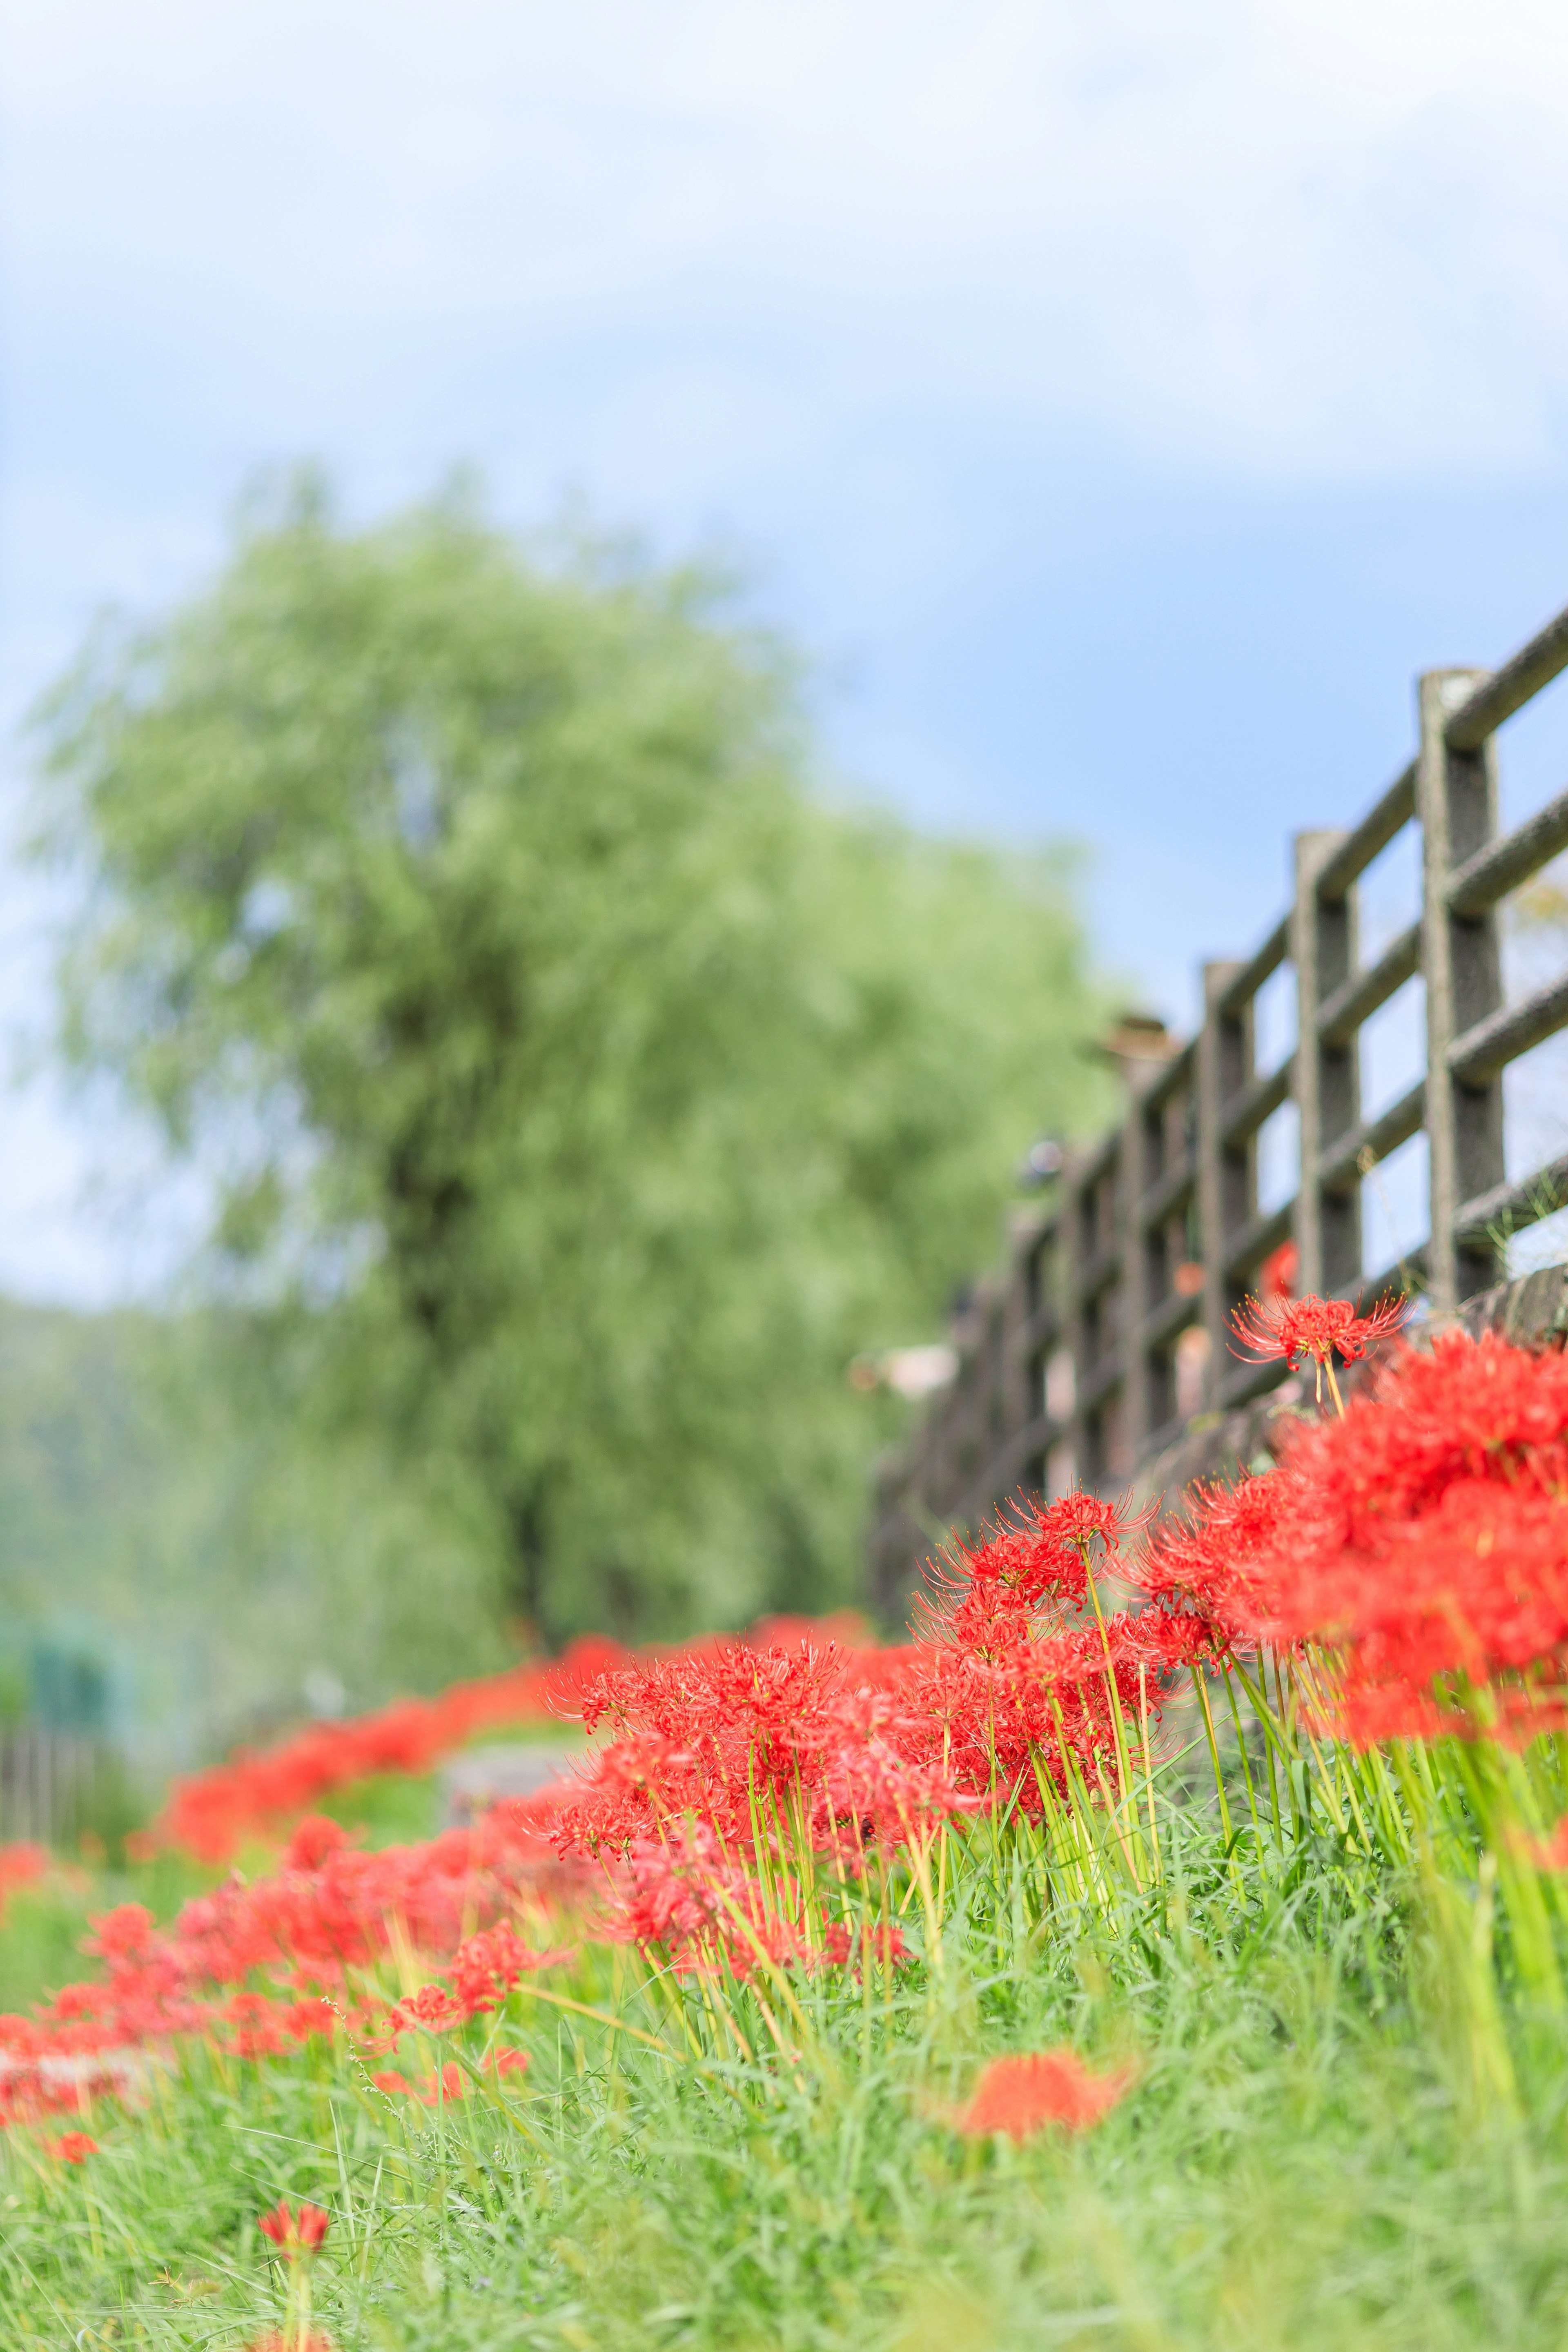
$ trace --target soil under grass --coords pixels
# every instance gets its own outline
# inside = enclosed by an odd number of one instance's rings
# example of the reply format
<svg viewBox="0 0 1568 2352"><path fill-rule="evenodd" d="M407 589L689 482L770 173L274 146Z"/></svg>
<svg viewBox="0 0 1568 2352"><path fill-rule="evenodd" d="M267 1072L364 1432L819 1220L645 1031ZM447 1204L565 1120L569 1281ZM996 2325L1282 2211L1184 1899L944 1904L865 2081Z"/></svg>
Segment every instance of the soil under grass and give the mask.
<svg viewBox="0 0 1568 2352"><path fill-rule="evenodd" d="M328 2207L332 2226L313 2273L314 2318L342 2351L501 2352L501 2347L887 2347L889 2352L963 2352L963 2347L1322 2347L1322 2352L1559 2347L1568 2339L1568 2050L1557 2026L1507 2013L1518 2090L1509 2098L1475 2060L1475 2023L1430 1948L1415 1887L1317 1849L1249 1861L1194 1819L1169 1838L1164 1888L1092 1913L1041 1901L1037 1872L1023 1850L977 1871L947 1920L941 1952L863 1984L846 1971L796 1982L797 2016L776 1988L729 1990L736 2032L721 2026L700 1985L653 1979L630 1952L596 1947L457 2035L405 2046L420 2065L461 2060L466 2095L429 2106L373 2087L388 2059L316 2041L292 2058L249 2064L198 2043L149 2068L137 2098L91 2116L99 2153L72 2167L47 2153L71 2120L12 2129L0 2147L0 2304L6 2342L242 2347L283 2323L286 2272L256 2225L280 2194ZM1092 2062L1135 2061L1136 2083L1092 2132L975 2142L951 2121L984 2056L1067 2042ZM528 2052L527 2074L498 2076L485 2054L495 2042ZM0 1951L26 1916L19 1897Z"/></svg>

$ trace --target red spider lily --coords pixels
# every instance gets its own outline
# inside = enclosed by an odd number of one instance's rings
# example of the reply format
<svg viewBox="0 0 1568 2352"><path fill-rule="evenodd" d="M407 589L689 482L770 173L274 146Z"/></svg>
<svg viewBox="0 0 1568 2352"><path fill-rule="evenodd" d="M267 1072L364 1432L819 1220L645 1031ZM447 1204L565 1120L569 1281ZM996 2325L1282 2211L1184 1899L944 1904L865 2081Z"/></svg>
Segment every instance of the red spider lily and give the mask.
<svg viewBox="0 0 1568 2352"><path fill-rule="evenodd" d="M1559 1353L1534 1354L1496 1338L1446 1334L1426 1353L1407 1349L1340 1421L1298 1430L1275 1473L1200 1497L1194 1525L1157 1550L1151 1575L1189 1594L1233 1635L1312 1648L1329 1663L1322 1706L1331 1727L1353 1742L1449 1730L1524 1740L1563 1719L1559 1693L1568 1678L1568 1364Z"/></svg>
<svg viewBox="0 0 1568 2352"><path fill-rule="evenodd" d="M614 1872L618 1901L606 1930L612 1937L659 1947L679 1974L722 1968L740 1981L777 1969L809 1971L857 1963L863 1958L858 1938L842 1923L829 1920L806 1902L793 1879L777 1873L767 1885L739 1864L725 1859L712 1829L700 1822L673 1829L664 1841L638 1841ZM873 1952L889 1966L903 1956L902 1937L895 1933L873 1940Z"/></svg>
<svg viewBox="0 0 1568 2352"><path fill-rule="evenodd" d="M247 1837L268 1834L331 1791L378 1772L426 1772L442 1756L463 1747L481 1729L503 1725L555 1721L577 1712L583 1694L612 1668L631 1664L630 1653L601 1636L585 1636L572 1643L559 1661L527 1663L497 1675L453 1685L435 1699L403 1699L373 1714L342 1722L314 1724L266 1755L241 1750L228 1762L178 1782L154 1834L140 1841L146 1853L162 1845L182 1846L205 1862L226 1861ZM842 1649L865 1643L864 1626L850 1612L816 1622L795 1619L765 1620L752 1639L762 1648L784 1649L830 1640ZM331 1833L324 1828L311 1828L313 1840ZM296 1859L309 1866L310 1853L296 1852Z"/></svg>
<svg viewBox="0 0 1568 2352"><path fill-rule="evenodd" d="M574 1946L532 1950L510 1924L520 1906L583 1906L591 1855L607 1864L614 1933L665 1946L681 1967L723 1967L737 1974L897 1963L902 1938L826 1916L802 1860L813 1849L846 1874L867 1868L868 1849L922 1846L942 1828L989 1808L1039 1816L1050 1785L1114 1798L1129 1746L1116 1717L1154 1727L1169 1675L1205 1650L1212 1627L1171 1588L1138 1615L1101 1612L1091 1574L1123 1546L1131 1524L1121 1507L1077 1494L1010 1517L944 1570L922 1643L887 1652L817 1639L817 1628L789 1623L768 1646L720 1640L578 1682L575 1709L591 1727L608 1718L616 1734L589 1780L493 1808L471 1826L416 1845L366 1853L322 1816L300 1822L275 1871L247 1885L237 1877L190 1903L165 1930L129 1905L93 1922L101 1980L68 1985L33 2018L0 2021L4 2116L48 2110L47 2067L68 2055L75 2064L188 2033L208 2033L248 2061L282 2053L314 2033L346 2032L366 2052L393 2049L406 2032L455 2032L500 2008L525 1974L571 1958ZM395 2004L354 1989L394 1947L429 1955L433 1980ZM1096 1625L1075 1622L1085 1597L1095 1599Z"/></svg>
<svg viewBox="0 0 1568 2352"><path fill-rule="evenodd" d="M525 2074L531 2064L529 2053L514 2048L504 2048L494 2053L490 2063L493 2071L500 2079Z"/></svg>
<svg viewBox="0 0 1568 2352"><path fill-rule="evenodd" d="M1132 1524L1121 1506L1076 1491L1051 1504L1016 1505L998 1515L985 1541L974 1550L960 1543L931 1569L931 1593L917 1603L924 1629L932 1638L953 1642L982 1655L1026 1638L1043 1612L1057 1616L1081 1609L1088 1596L1091 1558L1097 1543L1109 1559Z"/></svg>
<svg viewBox="0 0 1568 2352"><path fill-rule="evenodd" d="M330 2227L331 2214L312 2203L301 2200L297 2211L291 2210L286 2199L280 2199L276 2208L260 2216L258 2223L262 2233L273 2242L290 2262L302 2253L312 2254L321 2247Z"/></svg>
<svg viewBox="0 0 1568 2352"><path fill-rule="evenodd" d="M0 2083L0 2123L75 2104L40 2070L61 2059L100 2059L92 2082L112 2090L119 2077L109 2053L185 2033L207 2033L247 2061L281 2054L310 2036L344 2030L384 2048L411 2024L458 2023L496 2005L525 1972L569 1958L570 1948L535 1953L502 1923L466 1935L475 1920L492 1921L525 1893L534 1901L581 1905L587 1886L584 1868L558 1859L544 1834L553 1801L540 1797L500 1803L470 1829L454 1831L422 1844L364 1853L324 1835L298 1840L280 1870L248 1885L237 1879L185 1905L171 1928L159 1931L145 1908L130 1904L95 1920L89 1946L103 1964L103 1979L68 1985L33 2017L0 2019L0 2048L8 2062ZM452 1954L453 1988L428 1987L406 2016L360 2005L349 1990L353 1972L386 1954L397 1935L429 1955Z"/></svg>
<svg viewBox="0 0 1568 2352"><path fill-rule="evenodd" d="M575 1946L536 1951L523 1943L505 1923L469 1937L460 1945L447 1970L466 2019L499 2008L522 1976L565 1964L575 1956Z"/></svg>
<svg viewBox="0 0 1568 2352"><path fill-rule="evenodd" d="M943 1824L984 1810L1040 1818L1051 1783L1069 1802L1078 1783L1113 1798L1129 1751L1125 1723L1154 1727L1170 1676L1212 1645L1210 1623L1171 1594L1137 1616L1102 1612L1091 1581L1095 1563L1115 1557L1133 1524L1123 1506L1076 1494L1003 1515L976 1548L959 1546L937 1567L922 1612L926 1638L906 1650L868 1655L812 1645L748 1654L723 1647L621 1669L587 1695L583 1715L592 1728L607 1715L618 1734L577 1796L557 1811L555 1839L561 1853L594 1854L612 1865L616 1933L661 1948L679 1969L725 1965L742 1978L762 1968L860 1964L857 1937L813 1911L793 1885L802 1841L851 1869L864 1869L868 1849L921 1845ZM1093 1596L1096 1623L1077 1622Z"/></svg>
<svg viewBox="0 0 1568 2352"><path fill-rule="evenodd" d="M397 2028L417 2029L429 2032L441 2032L466 2022L469 2012L465 2006L438 1986L431 1983L422 1988L414 1995L396 2003L390 2014Z"/></svg>
<svg viewBox="0 0 1568 2352"><path fill-rule="evenodd" d="M886 1694L871 1694L845 1707L839 1738L824 1740L814 1759L816 1787L809 1821L815 1841L834 1853L860 1853L870 1845L926 1843L942 1822L983 1811L985 1798L963 1790L942 1757L931 1754L914 1761L899 1750L912 1727L908 1717L895 1717L895 1702Z"/></svg>
<svg viewBox="0 0 1568 2352"><path fill-rule="evenodd" d="M1073 2051L1065 2048L1044 2053L1002 2057L988 2065L967 2105L955 2118L957 2128L970 2137L1005 2134L1019 2142L1048 2124L1077 2131L1094 2125L1121 2098L1133 2079L1134 2069L1126 2066L1100 2075L1089 2071Z"/></svg>
<svg viewBox="0 0 1568 2352"><path fill-rule="evenodd" d="M1293 1297L1299 1277L1300 1255L1296 1242L1288 1240L1278 1247L1265 1261L1259 1271L1259 1291L1265 1300L1289 1299Z"/></svg>
<svg viewBox="0 0 1568 2352"><path fill-rule="evenodd" d="M1234 1487L1196 1484L1188 1490L1185 1523L1162 1529L1147 1557L1132 1568L1133 1578L1148 1595L1177 1612L1176 1622L1198 1622L1209 1630L1214 1647L1251 1646L1260 1575L1256 1565L1273 1545L1286 1496L1286 1484L1275 1473L1244 1476Z"/></svg>
<svg viewBox="0 0 1568 2352"><path fill-rule="evenodd" d="M425 2074L416 2084L398 2072L380 2071L370 2077L374 2087L387 2095L411 2097L427 2105L457 2103L465 2097L471 2086L462 2066L451 2060L437 2071ZM513 2051L501 2053L494 2070L501 2075L526 2070L529 2063L527 2053Z"/></svg>
<svg viewBox="0 0 1568 2352"><path fill-rule="evenodd" d="M426 2074L413 2094L425 2104L431 2106L458 2102L467 2096L469 2085L463 2070L456 2062L447 2062L437 2072Z"/></svg>
<svg viewBox="0 0 1568 2352"><path fill-rule="evenodd" d="M91 2137L82 2131L72 2131L65 2134L50 2146L49 2153L64 2163L74 2166L83 2164L89 2157L100 2153L100 2146Z"/></svg>
<svg viewBox="0 0 1568 2352"><path fill-rule="evenodd" d="M4 1921L6 1901L14 1889L35 1881L48 1868L49 1856L46 1848L33 1842L16 1842L0 1846L0 1924Z"/></svg>
<svg viewBox="0 0 1568 2352"><path fill-rule="evenodd" d="M1331 1360L1336 1353L1345 1364L1360 1360L1375 1344L1397 1331L1409 1312L1405 1301L1385 1301L1363 1317L1350 1301L1310 1296L1297 1300L1286 1295L1261 1300L1249 1297L1229 1318L1241 1352L1263 1359L1281 1359L1292 1368L1301 1356L1312 1357L1317 1368L1319 1402L1325 1369L1338 1402Z"/></svg>

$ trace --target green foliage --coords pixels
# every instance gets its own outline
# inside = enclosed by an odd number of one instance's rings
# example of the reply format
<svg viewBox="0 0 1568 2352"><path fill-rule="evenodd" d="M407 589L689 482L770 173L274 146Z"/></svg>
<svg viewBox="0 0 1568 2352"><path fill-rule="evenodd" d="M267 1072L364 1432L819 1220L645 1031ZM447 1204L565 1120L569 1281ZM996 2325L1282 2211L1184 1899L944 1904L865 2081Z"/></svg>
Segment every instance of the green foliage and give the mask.
<svg viewBox="0 0 1568 2352"><path fill-rule="evenodd" d="M889 1424L842 1377L855 1352L930 1334L953 1286L991 1253L1008 1170L1033 1132L1085 1121L1096 1083L1075 1052L1095 1014L1060 887L1064 863L936 844L814 797L795 686L779 649L729 619L712 582L584 551L525 552L457 508L434 508L353 536L306 494L280 520L247 528L212 593L139 641L98 643L46 710L47 842L91 882L65 975L67 1046L79 1066L112 1072L209 1176L215 1257L237 1297L267 1305L295 1391L323 1426L387 1432L400 1460L438 1464L457 1511L482 1518L513 1603L556 1634L593 1622L630 1633L827 1602L852 1589L868 1454Z"/></svg>
<svg viewBox="0 0 1568 2352"><path fill-rule="evenodd" d="M483 1528L423 1465L404 1461L371 1429L333 1433L315 1427L268 1363L253 1360L233 1314L89 1317L0 1302L0 1699L11 1719L40 1712L36 1660L51 1653L92 1663L107 1683L107 1737L132 1756L142 1790L100 1790L108 1808L84 1825L111 1839L146 1802L154 1776L241 1737L263 1737L305 1712L304 1679L312 1669L341 1680L351 1705L371 1705L399 1688L428 1689L501 1663L494 1622L493 1562Z"/></svg>
<svg viewBox="0 0 1568 2352"><path fill-rule="evenodd" d="M441 2061L468 2067L467 2096L435 2108L383 2097L340 2045L249 2067L200 2044L152 2069L134 2104L91 2118L102 2153L69 2170L44 2153L58 2126L12 2129L0 2143L0 2305L14 2341L243 2345L281 2321L288 2283L255 2225L279 2195L315 2200L333 2219L312 2283L314 2315L342 2352L1028 2352L1044 2344L1125 2352L1464 2352L1479 2345L1549 2352L1568 2326L1566 2068L1561 2045L1531 2074L1526 2115L1468 2118L1455 2063L1409 1990L1420 1912L1415 1886L1389 1874L1371 1904L1361 1874L1327 1858L1289 1887L1198 1820L1170 1822L1167 1890L1109 1916L1099 1906L1038 1908L1034 1874L1000 1869L964 1888L939 1976L915 1965L889 1985L830 1975L801 1983L802 2023L773 2047L754 1991L727 1996L758 2055L746 2056L712 2028L710 2001L686 1987L687 2044L676 1985L639 1982L627 1955L589 1949L570 1976L525 1982L503 2016L405 2051L416 2072ZM1094 2133L1074 2140L1047 2129L1022 2146L963 2141L948 2122L986 2055L1060 2044L1138 2068L1134 2086ZM529 2052L529 2072L499 2089L482 2060L491 2034Z"/></svg>

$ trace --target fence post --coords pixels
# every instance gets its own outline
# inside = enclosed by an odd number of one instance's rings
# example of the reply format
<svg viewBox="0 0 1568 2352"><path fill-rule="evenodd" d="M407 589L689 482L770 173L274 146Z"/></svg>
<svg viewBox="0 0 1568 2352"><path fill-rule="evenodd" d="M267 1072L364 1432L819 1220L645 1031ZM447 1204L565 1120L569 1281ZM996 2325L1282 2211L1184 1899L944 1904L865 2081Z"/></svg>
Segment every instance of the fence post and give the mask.
<svg viewBox="0 0 1568 2352"><path fill-rule="evenodd" d="M1479 916L1457 916L1447 902L1451 872L1498 834L1498 793L1495 741L1489 736L1475 750L1455 751L1445 740L1447 717L1489 674L1482 669L1454 669L1426 672L1417 683L1420 737L1415 802L1423 834L1422 959L1426 982L1427 1037L1426 1112L1430 1154L1429 1284L1434 1312L1450 1316L1463 1300L1502 1277L1501 1253L1486 1239L1458 1246L1456 1218L1464 1202L1503 1183L1505 1171L1500 1073L1474 1087L1455 1081L1447 1057L1457 1037L1502 1005L1500 931L1495 908Z"/></svg>
<svg viewBox="0 0 1568 2352"><path fill-rule="evenodd" d="M1002 1372L1004 1397L1004 1442L1010 1452L1039 1408L1032 1410L1026 1335L1029 1319L1028 1269L1029 1252L1038 1227L1037 1219L1015 1216L1008 1223L1006 1267L1002 1297ZM1026 1484L1027 1472L1021 1464L1019 1480Z"/></svg>
<svg viewBox="0 0 1568 2352"><path fill-rule="evenodd" d="M1121 1265L1123 1435L1130 1474L1141 1465L1150 1433L1154 1425L1148 1351L1142 1331L1153 1303L1148 1245L1139 1219L1142 1202L1150 1186L1152 1157L1145 1097L1150 1081L1149 1072L1133 1066L1128 1072L1129 1102L1121 1150L1117 1205Z"/></svg>
<svg viewBox="0 0 1568 2352"><path fill-rule="evenodd" d="M1251 1144L1227 1150L1222 1133L1224 1106L1247 1084L1251 1072L1252 1024L1250 1004L1237 1013L1220 1013L1220 1002L1228 984L1244 967L1239 961L1206 961L1203 967L1205 1016L1197 1045L1197 1189L1205 1278L1204 1323L1209 1344L1205 1389L1206 1407L1217 1409L1228 1359L1228 1318L1237 1301L1226 1269L1232 1242L1249 1219L1253 1185Z"/></svg>
<svg viewBox="0 0 1568 2352"><path fill-rule="evenodd" d="M1341 1045L1326 1045L1319 1031L1321 1006L1357 969L1356 887L1332 901L1320 896L1317 878L1347 835L1341 831L1313 830L1297 834L1294 845L1296 894L1291 929L1291 953L1296 973L1298 1028L1292 1089L1299 1111L1300 1175L1293 1232L1299 1256L1297 1288L1300 1295L1347 1296L1354 1292L1363 1271L1360 1178L1346 1192L1328 1192L1319 1170L1326 1148L1356 1129L1360 1121L1359 1036Z"/></svg>

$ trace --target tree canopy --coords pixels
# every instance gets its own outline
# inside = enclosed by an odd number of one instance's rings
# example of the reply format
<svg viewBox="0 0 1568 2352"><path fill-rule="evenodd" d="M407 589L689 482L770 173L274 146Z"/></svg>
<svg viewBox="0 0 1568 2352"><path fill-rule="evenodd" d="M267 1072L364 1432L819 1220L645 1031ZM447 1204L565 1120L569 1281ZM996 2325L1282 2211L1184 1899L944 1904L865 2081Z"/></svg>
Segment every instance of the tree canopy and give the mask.
<svg viewBox="0 0 1568 2352"><path fill-rule="evenodd" d="M1013 1163L1039 1127L1082 1123L1097 1082L1077 1050L1096 1013L1060 858L937 842L816 792L795 670L776 645L742 625L702 572L518 544L460 506L437 504L356 532L305 495L245 528L209 592L140 634L100 633L43 709L44 845L87 881L61 969L64 1047L79 1069L111 1073L208 1173L215 1210L207 1271L290 1340L311 1412L396 1433L400 1448L462 1473L490 1517L500 1588L552 1636L592 1621L640 1631L839 1598L852 1589L868 1455L886 1431L883 1406L847 1391L844 1367L856 1351L930 1335L957 1282L991 1254Z"/></svg>

